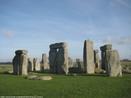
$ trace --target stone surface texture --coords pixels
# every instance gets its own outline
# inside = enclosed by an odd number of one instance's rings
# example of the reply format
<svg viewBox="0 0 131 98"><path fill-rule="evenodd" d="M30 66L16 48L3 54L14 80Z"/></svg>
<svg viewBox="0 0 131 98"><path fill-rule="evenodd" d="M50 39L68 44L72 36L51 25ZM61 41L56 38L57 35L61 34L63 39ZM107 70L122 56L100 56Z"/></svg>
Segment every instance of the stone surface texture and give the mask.
<svg viewBox="0 0 131 98"><path fill-rule="evenodd" d="M29 72L33 71L34 67L33 58L28 58L28 72Z"/></svg>
<svg viewBox="0 0 131 98"><path fill-rule="evenodd" d="M34 58L33 60L34 66L34 71L39 71L41 66L40 65L40 60L38 58Z"/></svg>
<svg viewBox="0 0 131 98"><path fill-rule="evenodd" d="M46 54L42 54L42 71L46 72L49 71L50 67L49 69L48 58Z"/></svg>
<svg viewBox="0 0 131 98"><path fill-rule="evenodd" d="M95 67L98 68L102 68L100 66L99 59L99 55L98 54L99 50L94 50L94 59Z"/></svg>
<svg viewBox="0 0 131 98"><path fill-rule="evenodd" d="M13 74L18 75L27 75L28 74L27 71L28 63L27 59L27 55L28 51L26 50L18 50L14 52L16 53L14 54L16 54L13 59Z"/></svg>
<svg viewBox="0 0 131 98"><path fill-rule="evenodd" d="M93 42L89 40L85 40L84 45L84 50L83 55L84 65L86 73L91 74L95 73L95 69L94 58L93 43Z"/></svg>
<svg viewBox="0 0 131 98"><path fill-rule="evenodd" d="M119 55L117 51L118 50L106 50L106 58L105 62L106 66L106 72L108 76L113 77L122 76L122 69L120 61Z"/></svg>
<svg viewBox="0 0 131 98"><path fill-rule="evenodd" d="M59 43L51 44L50 46L49 57L50 69L52 73L53 73L64 74L62 73L68 74L68 51L66 47L67 47L67 43L63 42Z"/></svg>
<svg viewBox="0 0 131 98"><path fill-rule="evenodd" d="M101 56L102 62L101 67L104 71L106 69L105 66L105 62L106 54L106 50L112 50L112 44L107 44L105 45L100 47L101 52Z"/></svg>

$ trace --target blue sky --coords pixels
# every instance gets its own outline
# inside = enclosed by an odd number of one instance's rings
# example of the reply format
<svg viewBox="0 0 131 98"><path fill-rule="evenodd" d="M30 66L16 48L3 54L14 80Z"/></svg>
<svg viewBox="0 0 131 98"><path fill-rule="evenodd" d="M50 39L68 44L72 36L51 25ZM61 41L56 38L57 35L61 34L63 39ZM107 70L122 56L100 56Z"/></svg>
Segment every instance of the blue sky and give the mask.
<svg viewBox="0 0 131 98"><path fill-rule="evenodd" d="M42 52L43 53L49 54L49 45L58 42L67 42L68 46L69 56L74 59L79 58L82 60L83 54L83 50L84 40L91 39L94 43L94 49L100 49L100 46L107 44L113 44L113 49L117 49L120 55L121 60L125 58L131 59L131 0L0 0L0 46L1 44L0 51L0 62L11 61L15 54L15 51L19 49L24 49L28 50L28 57L33 57L31 58L37 57L41 59ZM100 57L100 51L99 54Z"/></svg>

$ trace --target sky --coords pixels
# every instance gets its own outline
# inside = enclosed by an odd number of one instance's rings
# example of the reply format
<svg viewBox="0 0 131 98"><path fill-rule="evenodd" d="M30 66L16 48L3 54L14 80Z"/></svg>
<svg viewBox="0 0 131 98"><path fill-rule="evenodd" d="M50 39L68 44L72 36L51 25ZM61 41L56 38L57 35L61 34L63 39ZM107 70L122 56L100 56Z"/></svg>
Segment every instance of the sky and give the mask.
<svg viewBox="0 0 131 98"><path fill-rule="evenodd" d="M68 42L68 54L74 61L77 57L83 60L83 52L84 40L92 40L94 44L93 43L94 49L99 49L99 56L101 56L100 47L106 44L112 44L114 50L118 50L121 59L131 59L131 0L0 0L0 62L5 62L12 61L16 50L28 50L28 57L41 59L43 53L49 54L49 45L52 44L62 42Z"/></svg>

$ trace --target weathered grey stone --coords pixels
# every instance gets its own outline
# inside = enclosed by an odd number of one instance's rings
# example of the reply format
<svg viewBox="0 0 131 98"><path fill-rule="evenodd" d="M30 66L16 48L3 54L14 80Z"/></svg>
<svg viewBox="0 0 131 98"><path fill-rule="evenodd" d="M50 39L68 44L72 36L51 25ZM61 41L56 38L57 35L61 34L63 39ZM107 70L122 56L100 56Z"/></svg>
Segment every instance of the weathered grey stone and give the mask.
<svg viewBox="0 0 131 98"><path fill-rule="evenodd" d="M28 67L27 55L28 51L26 50L18 50L14 53L16 53L15 57L13 59L13 74L20 75L27 75L27 65Z"/></svg>
<svg viewBox="0 0 131 98"><path fill-rule="evenodd" d="M73 61L69 56L68 59L68 67L73 67L74 65L73 66Z"/></svg>
<svg viewBox="0 0 131 98"><path fill-rule="evenodd" d="M30 75L32 76L27 76L27 79L33 79L37 77L36 75Z"/></svg>
<svg viewBox="0 0 131 98"><path fill-rule="evenodd" d="M58 49L50 49L49 54L49 59L50 69L51 73L56 73L56 71L57 67L55 66L57 66L56 63L57 50Z"/></svg>
<svg viewBox="0 0 131 98"><path fill-rule="evenodd" d="M100 68L95 68L95 73L106 73L106 71Z"/></svg>
<svg viewBox="0 0 131 98"><path fill-rule="evenodd" d="M27 54L29 52L26 50L19 50L15 51L15 54L21 55L22 54Z"/></svg>
<svg viewBox="0 0 131 98"><path fill-rule="evenodd" d="M50 67L50 71L53 73L63 74L62 73L68 74L68 52L66 47L67 45L67 43L63 42L59 43L57 43L50 45L49 59Z"/></svg>
<svg viewBox="0 0 131 98"><path fill-rule="evenodd" d="M80 59L76 59L76 63L78 66L78 72L81 73L82 73L82 67Z"/></svg>
<svg viewBox="0 0 131 98"><path fill-rule="evenodd" d="M67 43L63 42L59 43L52 44L50 45L50 49L54 49L55 47L55 49L60 48L66 48L67 47Z"/></svg>
<svg viewBox="0 0 131 98"><path fill-rule="evenodd" d="M28 72L30 72L34 70L34 67L33 58L28 58Z"/></svg>
<svg viewBox="0 0 131 98"><path fill-rule="evenodd" d="M67 48L59 48L57 55L56 62L57 60L57 72L61 74L63 73L68 74L68 52Z"/></svg>
<svg viewBox="0 0 131 98"><path fill-rule="evenodd" d="M99 55L98 54L99 50L94 50L94 59L95 67L97 68L101 68L99 62Z"/></svg>
<svg viewBox="0 0 131 98"><path fill-rule="evenodd" d="M52 77L50 76L43 76L39 77L39 80L52 80Z"/></svg>
<svg viewBox="0 0 131 98"><path fill-rule="evenodd" d="M42 54L42 71L44 72L48 72L50 68L49 69L48 58L46 55L47 54Z"/></svg>
<svg viewBox="0 0 131 98"><path fill-rule="evenodd" d="M105 45L100 47L101 53L101 58L102 62L101 67L104 71L106 69L105 66L105 62L106 50L112 50L112 44L107 44Z"/></svg>
<svg viewBox="0 0 131 98"><path fill-rule="evenodd" d="M107 76L108 74L111 78L112 77L122 76L122 69L120 61L118 52L116 51L118 50L106 50L106 63L105 61L106 66L106 70Z"/></svg>
<svg viewBox="0 0 131 98"><path fill-rule="evenodd" d="M31 75L33 76L28 76L27 79L34 80L52 80L52 77L50 76L41 76Z"/></svg>
<svg viewBox="0 0 131 98"><path fill-rule="evenodd" d="M34 58L33 61L34 65L34 69L35 71L39 71L40 69L40 62L38 58Z"/></svg>
<svg viewBox="0 0 131 98"><path fill-rule="evenodd" d="M93 42L89 40L85 40L84 45L84 50L83 55L84 65L86 73L90 74L95 73L95 69L94 58L93 43Z"/></svg>

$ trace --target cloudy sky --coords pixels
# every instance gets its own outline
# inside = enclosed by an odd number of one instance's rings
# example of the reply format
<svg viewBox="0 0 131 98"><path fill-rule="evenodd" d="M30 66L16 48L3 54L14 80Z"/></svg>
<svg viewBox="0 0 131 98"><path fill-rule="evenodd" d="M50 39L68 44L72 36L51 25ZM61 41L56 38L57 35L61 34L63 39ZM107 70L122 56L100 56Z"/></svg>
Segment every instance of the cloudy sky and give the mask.
<svg viewBox="0 0 131 98"><path fill-rule="evenodd" d="M107 44L113 44L113 49L117 49L120 55L120 59L131 59L131 0L0 0L0 62L11 61L15 54L15 50L24 49L28 50L28 57L32 57L32 58L36 57L41 58L42 53L49 54L49 45L53 43L60 42L67 42L68 46L69 56L74 59L83 57L83 50L84 40L91 39L94 43L94 49L100 49L100 46Z"/></svg>

